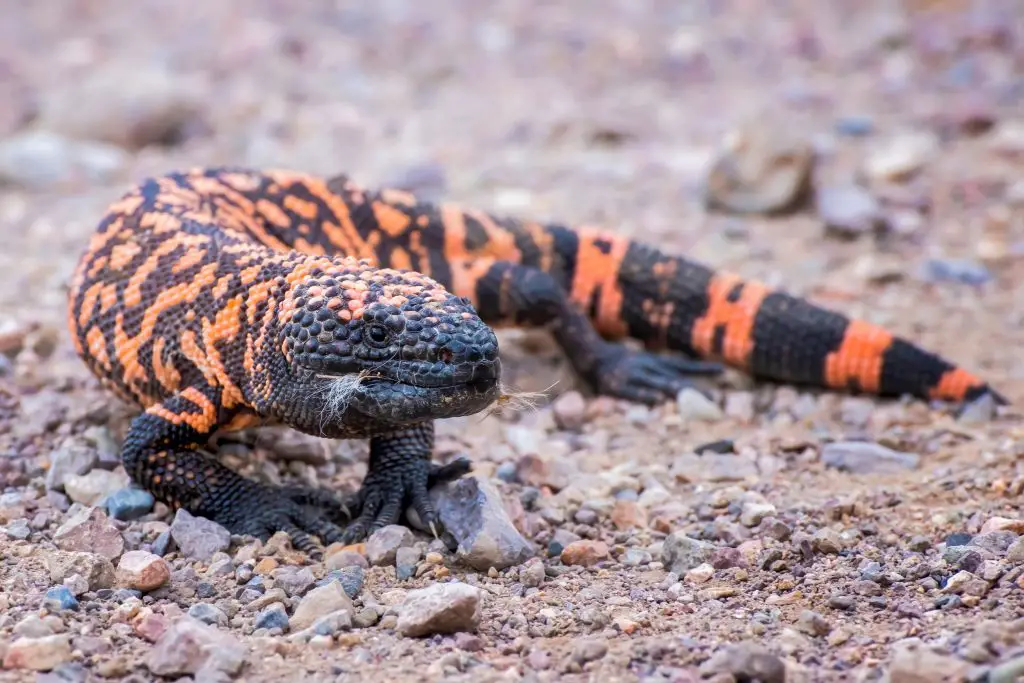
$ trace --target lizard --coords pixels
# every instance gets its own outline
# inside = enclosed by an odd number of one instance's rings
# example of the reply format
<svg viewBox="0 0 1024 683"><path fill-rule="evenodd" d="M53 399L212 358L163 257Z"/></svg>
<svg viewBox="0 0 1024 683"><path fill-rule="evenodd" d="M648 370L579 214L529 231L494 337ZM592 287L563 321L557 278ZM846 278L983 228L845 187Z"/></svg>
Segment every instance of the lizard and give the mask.
<svg viewBox="0 0 1024 683"><path fill-rule="evenodd" d="M550 330L575 373L597 394L651 405L671 399L698 377L717 375L728 365L766 380L870 394L963 402L988 392L1001 405L1007 401L978 376L884 329L729 272L720 271L600 227L504 217L447 202L427 202L402 189L364 187L346 174L324 177L293 170L216 166L174 171L144 179L113 202L100 220L69 281L67 319L76 352L103 386L138 409L120 449L129 477L167 505L215 520L234 533L264 538L284 530L298 549L317 553L317 543L357 542L412 509L426 528L440 525L428 491L472 471L468 457L441 464L433 463L434 421L481 412L503 396L497 329L513 326ZM317 486L259 484L227 467L208 448L213 436L259 425L283 425L318 437L369 439L368 469L359 488L345 498Z"/></svg>

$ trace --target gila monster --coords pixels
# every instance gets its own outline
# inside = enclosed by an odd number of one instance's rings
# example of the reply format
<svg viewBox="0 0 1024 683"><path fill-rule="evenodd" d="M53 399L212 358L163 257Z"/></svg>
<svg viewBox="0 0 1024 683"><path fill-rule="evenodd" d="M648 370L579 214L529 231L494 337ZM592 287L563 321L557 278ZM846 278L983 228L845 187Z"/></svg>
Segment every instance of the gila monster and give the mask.
<svg viewBox="0 0 1024 683"><path fill-rule="evenodd" d="M443 465L432 463L433 420L482 412L502 395L496 328L510 325L548 328L578 374L596 393L651 404L673 397L697 375L715 375L727 364L768 380L891 396L904 395L961 402L986 392L1006 402L976 376L883 329L606 231L494 216L444 203L425 203L404 190L363 188L345 175L325 179L294 171L217 167L175 172L145 180L114 202L100 222L72 278L67 315L77 353L107 389L140 407L122 446L122 461L132 479L168 505L213 519L235 533L265 538L283 529L298 548L317 553L317 543L353 542L398 519L409 505L427 527L438 523L427 492L433 485L459 478L471 469L465 457ZM369 469L360 488L345 499L316 487L272 487L244 478L212 457L207 448L214 434L272 423L328 438L369 438ZM627 336L647 344L641 351L620 343Z"/></svg>

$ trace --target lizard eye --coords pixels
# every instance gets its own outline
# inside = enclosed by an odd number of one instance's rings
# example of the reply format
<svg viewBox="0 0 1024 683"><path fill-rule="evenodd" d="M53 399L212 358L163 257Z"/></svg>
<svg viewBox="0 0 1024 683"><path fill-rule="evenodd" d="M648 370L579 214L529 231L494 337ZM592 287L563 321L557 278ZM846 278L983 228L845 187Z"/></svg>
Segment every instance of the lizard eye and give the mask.
<svg viewBox="0 0 1024 683"><path fill-rule="evenodd" d="M376 324L371 324L365 328L364 337L367 342L374 346L385 346L389 341L391 336L389 330L382 325Z"/></svg>

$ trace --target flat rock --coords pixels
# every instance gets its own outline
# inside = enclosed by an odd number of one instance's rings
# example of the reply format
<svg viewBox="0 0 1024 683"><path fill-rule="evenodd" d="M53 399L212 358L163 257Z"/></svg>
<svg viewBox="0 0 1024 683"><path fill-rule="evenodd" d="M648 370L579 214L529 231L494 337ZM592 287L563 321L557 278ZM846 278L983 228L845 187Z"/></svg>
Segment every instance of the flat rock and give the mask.
<svg viewBox="0 0 1024 683"><path fill-rule="evenodd" d="M724 647L717 651L700 666L700 672L706 676L714 674L730 674L736 681L757 681L761 683L786 683L786 667L784 662L762 645L748 642L743 642Z"/></svg>
<svg viewBox="0 0 1024 683"><path fill-rule="evenodd" d="M313 589L306 594L299 603L289 621L291 631L300 631L312 625L317 619L331 613L344 610L351 616L355 614L355 608L340 581L335 580Z"/></svg>
<svg viewBox="0 0 1024 683"><path fill-rule="evenodd" d="M61 583L69 577L77 575L82 577L86 580L89 590L98 590L113 587L115 580L115 569L110 559L91 552L79 552L47 551L44 556L51 582Z"/></svg>
<svg viewBox="0 0 1024 683"><path fill-rule="evenodd" d="M125 543L120 531L115 527L102 509L93 507L84 507L69 516L54 534L54 543L63 551L88 551L111 560L117 559L124 551Z"/></svg>
<svg viewBox="0 0 1024 683"><path fill-rule="evenodd" d="M178 509L170 528L171 536L183 555L194 559L209 560L216 552L224 552L230 547L231 537L230 532L222 526L206 518L194 516L184 509Z"/></svg>
<svg viewBox="0 0 1024 683"><path fill-rule="evenodd" d="M899 182L907 180L918 172L933 159L938 150L939 144L937 136L928 130L901 132L877 141L869 152L864 164L864 171L869 178L876 181Z"/></svg>
<svg viewBox="0 0 1024 683"><path fill-rule="evenodd" d="M816 207L818 215L822 222L826 233L843 238L855 238L879 229L883 221L880 204L867 189L854 185L839 185L820 188L816 195Z"/></svg>
<svg viewBox="0 0 1024 683"><path fill-rule="evenodd" d="M677 531L668 536L664 542L662 552L662 560L668 570L681 576L690 570L702 564L710 562L715 546L706 542L691 538L681 531Z"/></svg>
<svg viewBox="0 0 1024 683"><path fill-rule="evenodd" d="M15 640L9 645L3 660L4 669L25 669L37 671L49 671L72 659L72 650L69 634L56 634L34 638L21 637Z"/></svg>
<svg viewBox="0 0 1024 683"><path fill-rule="evenodd" d="M916 639L897 642L893 647L889 668L889 678L891 683L951 683L965 680L969 667L967 663L954 657L937 653Z"/></svg>
<svg viewBox="0 0 1024 683"><path fill-rule="evenodd" d="M218 679L225 675L237 675L241 670L248 654L246 647L230 634L186 615L173 622L151 649L145 661L146 665L152 674L167 677L192 675L197 681Z"/></svg>
<svg viewBox="0 0 1024 683"><path fill-rule="evenodd" d="M366 558L372 566L393 566L396 561L397 553L400 548L412 546L415 542L415 538L411 530L401 525L388 525L373 533L366 542Z"/></svg>
<svg viewBox="0 0 1024 683"><path fill-rule="evenodd" d="M125 487L110 493L105 499L104 504L110 516L115 519L122 520L135 520L147 514L153 510L155 503L154 496L148 492L134 487Z"/></svg>
<svg viewBox="0 0 1024 683"><path fill-rule="evenodd" d="M64 491L72 501L87 506L93 506L99 504L108 496L121 489L125 488L131 481L123 470L113 471L94 469L83 475L70 474L64 478Z"/></svg>
<svg viewBox="0 0 1024 683"><path fill-rule="evenodd" d="M434 487L431 492L432 501L445 528L457 541L456 558L460 563L480 571L485 571L492 567L499 570L525 562L537 552L535 546L526 539L514 525L499 492L487 481L475 476L467 476L443 486Z"/></svg>
<svg viewBox="0 0 1024 683"><path fill-rule="evenodd" d="M112 145L85 141L77 141L48 131L32 130L17 134L0 142L0 186L9 185L40 191L58 187L96 182L105 182L116 178L127 165L128 158L124 151Z"/></svg>
<svg viewBox="0 0 1024 683"><path fill-rule="evenodd" d="M609 548L603 541L581 540L568 544L561 553L561 561L567 565L578 565L586 567L592 566L603 560L607 559L609 555Z"/></svg>
<svg viewBox="0 0 1024 683"><path fill-rule="evenodd" d="M99 459L99 454L96 449L68 439L61 447L51 453L50 458L50 465L45 478L46 488L64 492L65 481L69 476L86 474L95 467Z"/></svg>
<svg viewBox="0 0 1024 683"><path fill-rule="evenodd" d="M917 468L921 457L917 454L896 451L876 443L867 442L845 441L826 444L821 450L821 460L827 466L857 474L870 474L903 472Z"/></svg>
<svg viewBox="0 0 1024 683"><path fill-rule="evenodd" d="M441 633L453 633L463 631L475 631L479 624L482 606L482 590L466 584L456 582L443 584L435 584L426 588L410 591L401 605L396 630L405 637L419 637Z"/></svg>
<svg viewBox="0 0 1024 683"><path fill-rule="evenodd" d="M151 591L167 583L170 579L170 568L166 561L159 556L145 551L137 550L124 553L121 557L117 567L116 574L117 581L124 586L143 591Z"/></svg>

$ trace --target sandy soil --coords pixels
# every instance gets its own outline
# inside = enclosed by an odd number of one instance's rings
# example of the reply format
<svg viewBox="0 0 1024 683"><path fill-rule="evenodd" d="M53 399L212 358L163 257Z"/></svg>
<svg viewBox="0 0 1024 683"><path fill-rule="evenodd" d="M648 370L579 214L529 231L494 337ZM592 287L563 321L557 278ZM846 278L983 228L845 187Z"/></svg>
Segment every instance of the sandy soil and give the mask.
<svg viewBox="0 0 1024 683"><path fill-rule="evenodd" d="M204 163L285 166L321 173L346 172L368 184L389 182L505 214L602 224L882 324L982 374L1016 404L1024 399L1024 117L1024 19L1008 3L988 2L541 2L222 2L200 3L10 0L0 27L0 337L0 523L0 655L7 654L0 680L151 680L149 625L158 630L200 601L210 563L170 551L171 582L124 615L123 600L70 583L80 605L73 611L47 603L57 531L67 520L68 496L46 488L54 452L102 433L118 439L131 412L100 391L74 354L64 325L66 281L104 206L136 178ZM567 394L561 419L549 405L442 424L441 452L465 451L502 496L523 534L539 543L548 574L539 586L528 586L520 566L493 572L469 570L445 556L443 573L419 563L416 578L399 580L394 565L368 567L355 610L381 608L373 621L307 644L255 624L236 574L209 579L219 609L239 611L218 628L249 653L238 680L753 681L742 669L764 665L763 680L869 681L1012 680L1024 667L1024 540L1021 414L1010 407L990 420L958 420L948 406L866 399L760 385L732 376L717 386L722 412L703 421L673 403L654 409ZM844 239L824 227L831 207L808 205L782 216L734 215L705 208L704 187L712 161L737 129L814 147L816 188L863 186L879 205L865 230L861 213ZM408 590L438 583L445 575L484 587L477 633L408 638L395 631L393 610ZM520 389L572 393L574 381L545 337L508 332L501 336L511 380ZM263 449L248 473L274 479L295 476L354 486L365 469L363 444L330 445L333 459L287 460ZM822 455L827 444L853 439L921 456L892 464L876 449L859 472L841 471ZM49 674L17 668L17 638L70 638ZM118 526L127 547L149 549L173 517L159 505L154 513ZM568 564L558 550L582 538L584 553L606 543L608 556L593 564ZM665 551L682 536L703 541L694 564ZM735 455L693 455L699 445L732 439ZM227 551L234 572L252 545Z"/></svg>

